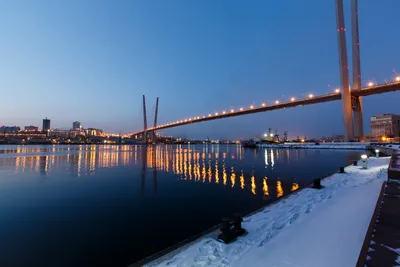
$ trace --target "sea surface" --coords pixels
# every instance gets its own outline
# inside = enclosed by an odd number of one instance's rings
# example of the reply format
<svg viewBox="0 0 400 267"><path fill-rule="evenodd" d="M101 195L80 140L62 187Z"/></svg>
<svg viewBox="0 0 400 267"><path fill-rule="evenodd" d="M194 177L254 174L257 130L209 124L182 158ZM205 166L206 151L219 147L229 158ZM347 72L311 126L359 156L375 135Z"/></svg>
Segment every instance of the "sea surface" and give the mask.
<svg viewBox="0 0 400 267"><path fill-rule="evenodd" d="M101 146L92 145L72 146L15 146L1 145L0 150L0 267L36 266L45 267L72 266L77 267L90 266L125 267L219 223L222 217L231 215L236 212L247 214L310 183L316 178L325 176L358 159L366 151L343 150L245 149L238 145L176 145L138 146L125 145Z"/></svg>

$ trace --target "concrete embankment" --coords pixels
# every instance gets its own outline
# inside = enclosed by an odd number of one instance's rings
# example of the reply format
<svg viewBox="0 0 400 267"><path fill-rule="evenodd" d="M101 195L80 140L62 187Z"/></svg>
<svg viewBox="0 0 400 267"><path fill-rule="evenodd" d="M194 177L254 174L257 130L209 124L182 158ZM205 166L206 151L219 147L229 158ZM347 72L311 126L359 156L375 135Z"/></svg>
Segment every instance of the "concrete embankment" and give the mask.
<svg viewBox="0 0 400 267"><path fill-rule="evenodd" d="M286 149L335 149L358 150L363 150L370 149L371 145L370 143L366 142L343 142L339 143L294 143L272 144L260 144L257 146L263 148Z"/></svg>

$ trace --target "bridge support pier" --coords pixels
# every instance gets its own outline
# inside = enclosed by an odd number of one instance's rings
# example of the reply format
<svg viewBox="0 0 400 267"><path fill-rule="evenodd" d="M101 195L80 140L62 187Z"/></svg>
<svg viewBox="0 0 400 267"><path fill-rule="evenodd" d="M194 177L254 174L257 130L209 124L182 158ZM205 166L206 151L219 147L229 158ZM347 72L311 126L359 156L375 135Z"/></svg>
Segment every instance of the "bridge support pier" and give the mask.
<svg viewBox="0 0 400 267"><path fill-rule="evenodd" d="M336 6L337 32L338 42L339 58L339 62L341 83L342 105L344 124L344 137L345 141L350 141L354 139L353 124L352 107L351 98L350 85L347 54L346 43L345 28L343 6L343 0L335 0Z"/></svg>
<svg viewBox="0 0 400 267"><path fill-rule="evenodd" d="M352 105L354 117L354 134L355 138L359 141L364 141L363 124L362 104L362 98L360 97L356 97L352 99L353 104Z"/></svg>

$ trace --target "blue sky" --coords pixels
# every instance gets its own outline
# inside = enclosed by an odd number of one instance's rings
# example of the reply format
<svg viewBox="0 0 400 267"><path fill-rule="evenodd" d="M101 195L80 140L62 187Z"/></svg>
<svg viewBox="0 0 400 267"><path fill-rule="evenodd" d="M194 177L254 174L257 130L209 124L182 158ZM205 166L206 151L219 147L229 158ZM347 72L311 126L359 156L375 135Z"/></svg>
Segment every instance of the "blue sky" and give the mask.
<svg viewBox="0 0 400 267"><path fill-rule="evenodd" d="M147 98L149 124L152 125L156 96L160 96L159 123L236 107L288 99L292 96L299 98L309 93L320 94L332 92L339 84L336 26L334 1L309 0L305 2L296 0L268 1L187 1L183 0L117 1L1 1L0 16L0 86L1 90L0 125L41 125L42 118L49 117L52 121L52 127L69 128L76 119L85 126L101 128L109 132L128 133L142 128L141 98L144 93ZM340 101L317 105L258 114L182 127L164 131L163 133L195 138L237 138L258 135L270 128L283 132L288 131L290 136L320 136L343 132ZM382 82L386 78L390 79L394 68L400 73L400 44L398 16L400 1L365 0L359 2L360 36L362 79ZM376 113L399 113L400 93L364 97L364 111L365 130L369 133L369 118ZM350 0L345 1L348 47L350 43Z"/></svg>

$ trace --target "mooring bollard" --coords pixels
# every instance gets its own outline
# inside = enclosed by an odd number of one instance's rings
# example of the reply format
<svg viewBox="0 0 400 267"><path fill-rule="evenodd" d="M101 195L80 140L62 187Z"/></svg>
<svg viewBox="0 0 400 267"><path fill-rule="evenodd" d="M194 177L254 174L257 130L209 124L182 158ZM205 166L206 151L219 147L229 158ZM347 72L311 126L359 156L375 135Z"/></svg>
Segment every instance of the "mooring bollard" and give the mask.
<svg viewBox="0 0 400 267"><path fill-rule="evenodd" d="M344 173L344 167L340 167L340 172L339 170L340 173Z"/></svg>
<svg viewBox="0 0 400 267"><path fill-rule="evenodd" d="M231 225L230 221L232 221L228 218L223 218L222 221L220 228L221 233L218 237L218 239L222 240L224 243L228 243L232 242L235 238L235 234L234 236L231 230Z"/></svg>
<svg viewBox="0 0 400 267"><path fill-rule="evenodd" d="M245 234L246 230L241 227L241 223L243 222L243 218L237 213L236 212L233 216L233 224L234 230L237 236L239 236Z"/></svg>
<svg viewBox="0 0 400 267"><path fill-rule="evenodd" d="M322 189L323 187L321 184L321 179L319 178L315 179L313 181L313 188L318 189Z"/></svg>
<svg viewBox="0 0 400 267"><path fill-rule="evenodd" d="M379 150L377 148L375 151L376 154L376 158L379 158Z"/></svg>
<svg viewBox="0 0 400 267"><path fill-rule="evenodd" d="M358 165L358 161L354 160L356 161L353 161L353 166L357 166Z"/></svg>

